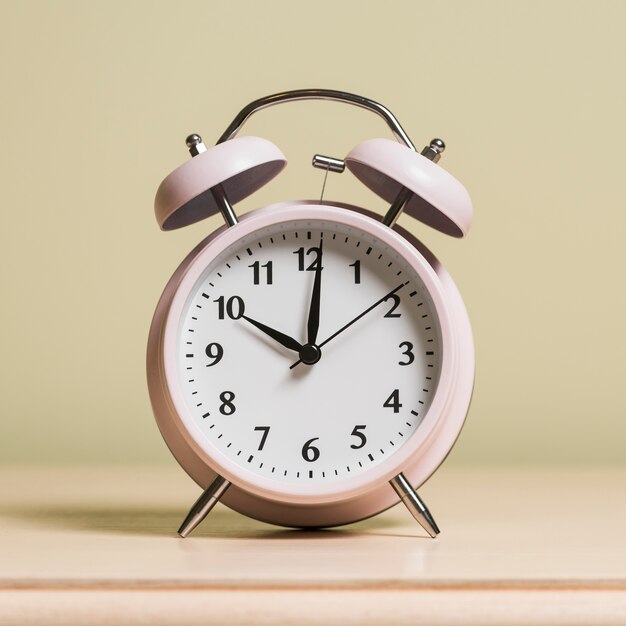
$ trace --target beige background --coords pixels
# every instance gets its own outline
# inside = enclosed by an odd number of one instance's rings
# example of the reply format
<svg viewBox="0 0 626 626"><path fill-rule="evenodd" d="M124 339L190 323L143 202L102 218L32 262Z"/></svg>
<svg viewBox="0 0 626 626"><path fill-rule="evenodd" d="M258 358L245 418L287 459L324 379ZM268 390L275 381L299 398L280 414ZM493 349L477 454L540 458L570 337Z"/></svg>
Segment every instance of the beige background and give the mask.
<svg viewBox="0 0 626 626"><path fill-rule="evenodd" d="M622 2L325 2L73 2L3 1L0 5L0 173L2 180L0 244L2 282L0 463L167 462L170 458L151 416L144 376L145 341L153 309L166 280L189 249L221 222L217 217L178 232L160 233L152 216L152 199L161 178L188 157L182 141L193 130L213 142L243 105L260 96L286 89L321 86L360 93L387 104L419 146L438 134L449 143L442 164L469 188L476 208L476 222L467 240L450 240L404 217L401 222L422 237L447 266L464 294L474 325L478 357L477 389L467 425L450 463L623 463L626 438L624 296L626 206L624 190L626 4ZM389 135L381 120L369 114L331 103L296 104L266 111L252 119L245 132L266 136L281 146L292 162L282 176L239 207L240 212L280 199L319 196L322 175L308 165L314 151L341 156L363 138ZM330 179L325 196L384 210L383 203L347 175Z"/></svg>

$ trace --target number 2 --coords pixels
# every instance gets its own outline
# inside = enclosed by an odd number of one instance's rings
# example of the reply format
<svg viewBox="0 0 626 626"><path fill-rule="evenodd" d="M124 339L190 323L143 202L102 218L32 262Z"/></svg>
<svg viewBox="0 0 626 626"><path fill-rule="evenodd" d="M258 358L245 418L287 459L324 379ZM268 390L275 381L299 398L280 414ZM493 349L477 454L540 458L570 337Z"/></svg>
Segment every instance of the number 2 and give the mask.
<svg viewBox="0 0 626 626"><path fill-rule="evenodd" d="M397 318L401 317L401 313L395 313L396 308L400 305L401 301L399 296L395 294L392 294L386 298L385 298L384 302L390 299L393 300L393 304L389 311L383 316L386 318Z"/></svg>

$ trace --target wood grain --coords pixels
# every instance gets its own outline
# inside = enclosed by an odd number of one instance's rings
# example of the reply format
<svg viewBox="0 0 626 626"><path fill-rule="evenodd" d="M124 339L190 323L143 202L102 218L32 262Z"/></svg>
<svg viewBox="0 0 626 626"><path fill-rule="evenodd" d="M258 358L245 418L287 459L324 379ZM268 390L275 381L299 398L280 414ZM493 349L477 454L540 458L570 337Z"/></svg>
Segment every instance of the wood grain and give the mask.
<svg viewBox="0 0 626 626"><path fill-rule="evenodd" d="M250 520L218 506L193 537L181 541L174 532L199 489L174 466L153 468L2 468L0 472L0 624L178 624L191 619L213 624L417 624L626 624L626 469L465 469L444 467L421 491L443 531L439 539L431 541L400 506L370 520L337 529L314 532L282 529Z"/></svg>

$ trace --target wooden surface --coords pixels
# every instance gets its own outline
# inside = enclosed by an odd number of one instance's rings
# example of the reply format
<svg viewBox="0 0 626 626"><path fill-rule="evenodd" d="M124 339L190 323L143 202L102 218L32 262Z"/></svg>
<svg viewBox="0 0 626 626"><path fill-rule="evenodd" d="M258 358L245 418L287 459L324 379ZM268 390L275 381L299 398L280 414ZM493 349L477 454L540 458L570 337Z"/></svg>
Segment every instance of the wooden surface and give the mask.
<svg viewBox="0 0 626 626"><path fill-rule="evenodd" d="M520 624L626 624L626 470L461 469L445 467L420 491L443 531L439 539L431 541L400 506L370 520L339 529L313 532L282 529L249 520L219 505L193 536L183 541L174 532L199 490L176 466L153 468L5 468L0 470L0 624L168 624L369 624Z"/></svg>

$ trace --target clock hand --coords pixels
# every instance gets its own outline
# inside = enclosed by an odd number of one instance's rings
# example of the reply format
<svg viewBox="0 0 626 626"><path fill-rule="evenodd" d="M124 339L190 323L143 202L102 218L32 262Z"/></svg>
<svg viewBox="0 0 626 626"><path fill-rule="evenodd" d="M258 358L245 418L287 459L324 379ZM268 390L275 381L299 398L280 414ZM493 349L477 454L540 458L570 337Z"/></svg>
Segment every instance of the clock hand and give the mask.
<svg viewBox="0 0 626 626"><path fill-rule="evenodd" d="M315 345L319 328L319 324L321 285L322 259L323 249L323 239L320 237L319 253L315 275L307 326L308 333L307 338L307 344L311 345Z"/></svg>
<svg viewBox="0 0 626 626"><path fill-rule="evenodd" d="M298 352L300 352L303 346L297 341L291 337L243 314L242 318L250 323L269 336L283 346L291 350Z"/></svg>
<svg viewBox="0 0 626 626"><path fill-rule="evenodd" d="M360 319L365 315L378 306L402 288L408 284L408 281L399 285L369 307L322 342L316 347L320 349L325 345ZM292 369L298 365L302 361L300 360L291 365L289 369Z"/></svg>
<svg viewBox="0 0 626 626"><path fill-rule="evenodd" d="M319 345L320 348L329 342L365 315L378 306L390 297L395 293L408 284L407 282L401 284L392 290L376 302L337 331L321 343Z"/></svg>

